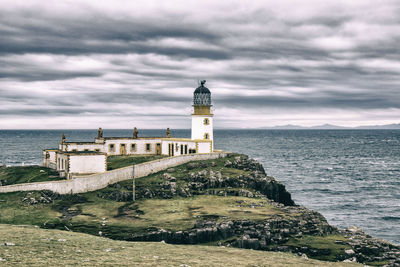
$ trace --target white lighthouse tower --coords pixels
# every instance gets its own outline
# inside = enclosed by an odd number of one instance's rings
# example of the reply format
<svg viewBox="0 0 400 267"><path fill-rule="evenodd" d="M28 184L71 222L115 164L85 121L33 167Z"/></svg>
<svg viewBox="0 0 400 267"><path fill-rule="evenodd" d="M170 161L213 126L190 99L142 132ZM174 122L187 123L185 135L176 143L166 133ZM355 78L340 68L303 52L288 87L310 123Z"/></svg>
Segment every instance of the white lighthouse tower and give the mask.
<svg viewBox="0 0 400 267"><path fill-rule="evenodd" d="M211 94L210 90L203 85L207 82L203 80L200 85L194 92L194 96L193 103L194 111L192 115L192 129L191 136L193 140L211 140L211 153L214 147L213 140L213 115L211 112Z"/></svg>

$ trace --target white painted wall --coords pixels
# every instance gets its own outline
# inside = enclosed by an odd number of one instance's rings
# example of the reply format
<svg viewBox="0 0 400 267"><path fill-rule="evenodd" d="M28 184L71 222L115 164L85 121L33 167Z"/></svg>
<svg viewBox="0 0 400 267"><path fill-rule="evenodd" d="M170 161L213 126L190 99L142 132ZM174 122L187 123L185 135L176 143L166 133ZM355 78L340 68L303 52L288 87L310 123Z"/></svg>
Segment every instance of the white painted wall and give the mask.
<svg viewBox="0 0 400 267"><path fill-rule="evenodd" d="M126 155L143 154L156 154L156 144L161 142L161 138L140 138L136 139L130 138L123 138L119 139L117 138L115 139L105 139L103 143L86 142L78 143L80 142L72 143L59 144L59 149L63 151L72 152L75 150L79 152L80 151L97 151L105 153L108 155L121 155L121 144L125 144ZM150 143L150 151L146 151L146 144ZM110 151L110 144L114 144L114 151ZM136 149L132 151L132 144L135 144Z"/></svg>
<svg viewBox="0 0 400 267"><path fill-rule="evenodd" d="M103 151L109 155L118 155L121 153L120 148L120 144L125 144L126 149L126 153L127 155L138 154L156 154L156 145L157 143L161 143L161 139L160 138L156 139L135 139L131 138L133 139L109 139L105 141L105 143L104 147L105 151ZM115 151L113 152L109 151L109 146L110 144L114 144ZM136 151L131 151L131 145L134 143L136 146ZM150 145L150 151L146 151L146 144L149 143Z"/></svg>
<svg viewBox="0 0 400 267"><path fill-rule="evenodd" d="M198 139L204 139L205 132L209 134L209 140L213 140L213 116L211 115L192 115L192 134L191 136L193 140ZM206 117L209 121L209 124L207 125L204 124L204 119L206 119Z"/></svg>
<svg viewBox="0 0 400 267"><path fill-rule="evenodd" d="M211 148L212 144L209 142L199 142L198 145L198 153L209 153L213 152L211 151L212 147Z"/></svg>
<svg viewBox="0 0 400 267"><path fill-rule="evenodd" d="M86 151L84 150L91 151L96 151L96 149L99 149L99 152L105 152L103 148L104 148L104 145L102 144L90 143L67 143L67 144L62 146L63 150L63 151L70 152L74 151L75 149L77 152Z"/></svg>
<svg viewBox="0 0 400 267"><path fill-rule="evenodd" d="M69 163L68 160L68 156L66 154L62 153L56 153L57 157L57 164L56 162L57 169L55 170L60 171L66 171L68 172Z"/></svg>
<svg viewBox="0 0 400 267"><path fill-rule="evenodd" d="M55 168L56 166L56 150L44 150L43 153L43 166L50 168ZM46 154L50 155L49 156L49 158L46 158Z"/></svg>
<svg viewBox="0 0 400 267"><path fill-rule="evenodd" d="M99 154L101 155L69 155L69 173L72 174L82 174L97 173L104 172L107 170L106 155L105 155Z"/></svg>

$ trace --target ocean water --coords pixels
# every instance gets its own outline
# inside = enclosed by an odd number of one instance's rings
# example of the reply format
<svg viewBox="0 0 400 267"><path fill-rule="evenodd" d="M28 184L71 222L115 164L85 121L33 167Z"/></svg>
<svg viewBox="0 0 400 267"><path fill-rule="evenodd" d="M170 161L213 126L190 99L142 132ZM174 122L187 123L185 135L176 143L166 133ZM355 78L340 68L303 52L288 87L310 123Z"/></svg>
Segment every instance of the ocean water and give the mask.
<svg viewBox="0 0 400 267"><path fill-rule="evenodd" d="M340 227L359 226L372 235L400 244L400 130L215 130L215 147L222 150L244 153L260 161L268 174L285 184L296 203L320 212L328 219L329 223ZM42 149L56 147L64 131L68 140L83 141L92 141L97 134L97 130L0 130L0 164L19 165L42 164ZM131 136L132 130L104 130L104 136ZM141 130L139 136L163 136L166 130ZM190 137L190 130L172 130L172 136L181 137Z"/></svg>

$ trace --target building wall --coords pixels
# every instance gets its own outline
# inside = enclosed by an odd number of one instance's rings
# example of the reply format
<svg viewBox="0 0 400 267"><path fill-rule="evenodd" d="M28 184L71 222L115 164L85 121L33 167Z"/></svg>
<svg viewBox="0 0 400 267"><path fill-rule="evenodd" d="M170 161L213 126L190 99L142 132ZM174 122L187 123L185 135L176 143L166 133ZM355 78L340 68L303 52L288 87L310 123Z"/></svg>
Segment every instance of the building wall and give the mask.
<svg viewBox="0 0 400 267"><path fill-rule="evenodd" d="M82 151L96 151L97 148L99 151L100 152L106 152L102 150L104 150L104 146L103 144L99 144L91 143L87 142L89 143L67 143L63 145L60 144L60 150L68 152L73 152L74 150L79 152Z"/></svg>
<svg viewBox="0 0 400 267"><path fill-rule="evenodd" d="M66 154L60 153L56 153L57 157L57 163L56 161L57 169L55 170L60 171L68 171L69 167L68 156Z"/></svg>
<svg viewBox="0 0 400 267"><path fill-rule="evenodd" d="M161 142L160 138L139 139L127 138L121 139L105 139L103 143L92 143L88 142L80 143L67 143L59 145L60 150L69 152L78 151L96 151L100 152L107 153L107 155L119 155L124 154L128 155L141 154L156 154L156 144ZM122 152L121 144L125 144L125 153ZM147 144L150 144L150 150L145 149ZM135 144L135 148L136 149L132 150L132 144ZM111 151L110 145L115 146Z"/></svg>
<svg viewBox="0 0 400 267"><path fill-rule="evenodd" d="M192 115L192 135L191 135L193 140L198 139L204 139L204 137L207 132L209 136L209 140L213 140L213 116L211 115ZM208 125L205 125L204 122L205 119L208 119Z"/></svg>
<svg viewBox="0 0 400 267"><path fill-rule="evenodd" d="M194 141L189 140L185 141L179 139L175 139L167 140L164 139L162 143L162 154L165 155L172 156L169 148L171 144L173 146L174 154L172 155L176 156L189 154L190 150L195 150L196 148L196 142Z"/></svg>
<svg viewBox="0 0 400 267"><path fill-rule="evenodd" d="M125 148L126 152L125 154L129 155L136 154L156 154L156 145L157 143L161 143L161 139L110 139L105 141L105 143L104 147L105 151L103 151L109 155L118 155L122 154L121 151L121 144L125 144ZM114 151L110 151L110 144L114 144ZM150 144L150 150L146 150L146 144ZM135 144L135 151L132 151L132 144Z"/></svg>
<svg viewBox="0 0 400 267"><path fill-rule="evenodd" d="M4 193L20 191L31 191L50 190L62 194L73 194L89 192L101 189L111 184L122 181L132 179L133 174L135 178L143 177L155 172L161 171L171 167L176 166L191 161L212 159L226 157L227 153L223 152L217 152L219 153L201 154L193 154L175 157L171 157L157 160L136 165L96 174L84 176L76 176L69 180L43 182L20 184L4 186L0 186L0 193Z"/></svg>
<svg viewBox="0 0 400 267"><path fill-rule="evenodd" d="M106 155L70 155L69 158L69 173L74 174L78 174L76 173L82 174L97 173L104 172L107 170Z"/></svg>
<svg viewBox="0 0 400 267"><path fill-rule="evenodd" d="M56 154L57 150L44 150L43 153L43 166L50 168L56 169ZM49 156L49 158L46 158L46 154L50 155Z"/></svg>
<svg viewBox="0 0 400 267"><path fill-rule="evenodd" d="M210 142L198 142L198 146L197 144L198 149L198 153L211 153L212 151L212 143Z"/></svg>

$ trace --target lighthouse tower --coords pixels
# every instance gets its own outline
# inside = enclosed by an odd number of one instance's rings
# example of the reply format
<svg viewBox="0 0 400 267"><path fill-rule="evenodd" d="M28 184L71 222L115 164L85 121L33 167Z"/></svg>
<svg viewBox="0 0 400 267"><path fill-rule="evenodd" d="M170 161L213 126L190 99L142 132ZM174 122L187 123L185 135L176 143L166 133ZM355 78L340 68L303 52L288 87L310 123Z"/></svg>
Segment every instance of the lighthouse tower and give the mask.
<svg viewBox="0 0 400 267"><path fill-rule="evenodd" d="M194 92L194 96L193 103L194 111L192 115L192 129L191 136L193 140L199 139L206 140L211 140L211 151L213 151L213 115L211 112L211 94L210 90L203 85L207 82L203 80L200 85Z"/></svg>

